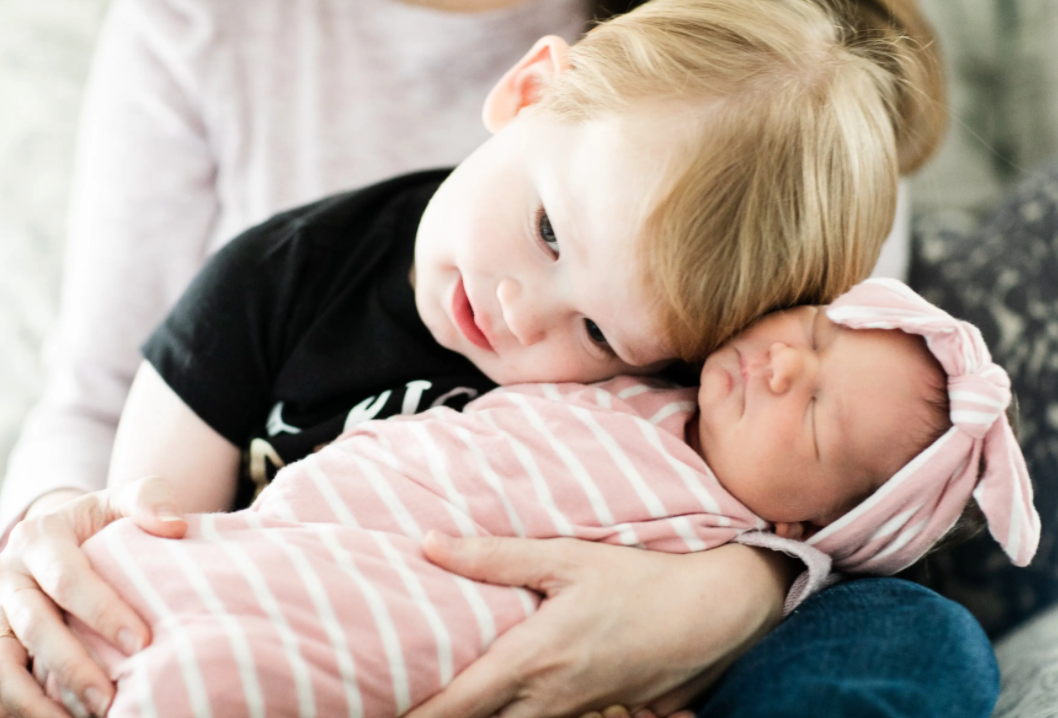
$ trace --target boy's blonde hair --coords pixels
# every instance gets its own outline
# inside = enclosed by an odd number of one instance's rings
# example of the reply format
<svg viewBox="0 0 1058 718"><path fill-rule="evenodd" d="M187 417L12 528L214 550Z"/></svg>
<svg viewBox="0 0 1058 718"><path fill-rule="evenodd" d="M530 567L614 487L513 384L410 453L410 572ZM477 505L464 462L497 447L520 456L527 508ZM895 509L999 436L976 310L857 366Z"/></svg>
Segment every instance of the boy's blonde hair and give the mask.
<svg viewBox="0 0 1058 718"><path fill-rule="evenodd" d="M541 107L571 121L665 103L687 119L669 185L658 189L658 200L644 223L641 249L646 287L653 293L673 352L686 361L699 360L757 317L770 310L806 303L825 304L869 275L895 215L897 173L917 167L934 148L943 129L943 99L935 113L922 93L938 91L940 73L933 54L915 46L929 30L923 23L915 40L884 24L905 25L894 13L877 12L877 2L843 3L838 0L654 0L598 26L570 50L571 67L542 90Z"/></svg>

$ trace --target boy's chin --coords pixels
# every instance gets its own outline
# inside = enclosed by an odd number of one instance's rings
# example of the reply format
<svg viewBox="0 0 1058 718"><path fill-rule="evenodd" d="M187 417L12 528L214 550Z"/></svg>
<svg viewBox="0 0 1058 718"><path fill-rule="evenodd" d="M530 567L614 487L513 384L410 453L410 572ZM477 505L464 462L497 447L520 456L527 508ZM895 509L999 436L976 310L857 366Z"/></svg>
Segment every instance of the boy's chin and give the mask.
<svg viewBox="0 0 1058 718"><path fill-rule="evenodd" d="M467 350L461 351L485 376L495 383L502 386L529 383L555 383L556 379L552 376L546 376L539 371L526 367L512 366L504 362L497 354L472 346Z"/></svg>
<svg viewBox="0 0 1058 718"><path fill-rule="evenodd" d="M516 368L504 365L495 354L483 355L487 353L474 347L477 351L462 352L485 376L498 385L506 385L547 381L546 379L537 378L532 372L520 371Z"/></svg>

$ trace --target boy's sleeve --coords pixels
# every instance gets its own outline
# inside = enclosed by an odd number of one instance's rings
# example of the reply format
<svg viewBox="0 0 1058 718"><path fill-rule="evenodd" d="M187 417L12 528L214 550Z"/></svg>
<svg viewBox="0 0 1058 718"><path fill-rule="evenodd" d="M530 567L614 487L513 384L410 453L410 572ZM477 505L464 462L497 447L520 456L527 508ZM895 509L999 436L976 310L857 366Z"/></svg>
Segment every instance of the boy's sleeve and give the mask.
<svg viewBox="0 0 1058 718"><path fill-rule="evenodd" d="M167 383L200 418L238 447L244 444L254 429L262 423L271 404L273 384L291 344L304 329L292 321L297 303L305 301L298 288L312 283L302 281L311 267L309 255L299 238L297 222L281 216L247 231L215 254L188 287L171 312L142 346L143 354Z"/></svg>

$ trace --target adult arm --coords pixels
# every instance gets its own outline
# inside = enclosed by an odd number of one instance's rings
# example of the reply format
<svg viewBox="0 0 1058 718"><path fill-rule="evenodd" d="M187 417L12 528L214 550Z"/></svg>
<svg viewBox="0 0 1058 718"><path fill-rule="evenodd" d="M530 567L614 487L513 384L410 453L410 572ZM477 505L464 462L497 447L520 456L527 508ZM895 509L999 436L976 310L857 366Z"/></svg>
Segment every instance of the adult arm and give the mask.
<svg viewBox="0 0 1058 718"><path fill-rule="evenodd" d="M161 0L115 0L104 26L85 95L73 181L59 320L45 347L47 379L42 399L28 417L12 457L0 498L0 530L5 536L38 498L61 489L69 490L45 503L105 487L109 456L119 416L139 360L138 346L175 300L205 258L217 208L213 185L215 169L196 98L195 46L184 41L194 28Z"/></svg>
<svg viewBox="0 0 1058 718"><path fill-rule="evenodd" d="M196 45L183 42L195 29L160 0L115 0L108 15L86 89L73 182L60 316L45 348L47 379L43 397L28 417L12 457L0 497L0 530L7 540L0 562L0 601L19 638L60 677L60 681L92 705L85 692L90 684L107 697L113 692L109 679L73 640L58 615L57 604L83 619L117 646L119 627L125 627L143 643L150 639L145 625L93 576L78 548L82 538L125 511L115 511L104 494L80 495L104 488L112 443L129 384L139 362L138 346L179 294L205 256L217 209L213 186L214 166L196 100L195 73L190 70ZM0 715L66 715L57 705L43 697L26 668L26 649L12 637L0 637ZM146 521L145 529L171 531L174 523ZM11 527L27 516L16 532Z"/></svg>
<svg viewBox="0 0 1058 718"><path fill-rule="evenodd" d="M799 568L798 562L772 550L732 544L696 554L674 555L565 539L533 540L490 538L453 540L431 533L423 547L431 561L466 577L506 585L527 586L546 595L540 611L499 638L484 656L465 670L445 690L409 714L409 718L478 717L533 718L577 715L617 703L635 710L647 706L658 715L673 714L706 688L720 673L781 620L785 596Z"/></svg>

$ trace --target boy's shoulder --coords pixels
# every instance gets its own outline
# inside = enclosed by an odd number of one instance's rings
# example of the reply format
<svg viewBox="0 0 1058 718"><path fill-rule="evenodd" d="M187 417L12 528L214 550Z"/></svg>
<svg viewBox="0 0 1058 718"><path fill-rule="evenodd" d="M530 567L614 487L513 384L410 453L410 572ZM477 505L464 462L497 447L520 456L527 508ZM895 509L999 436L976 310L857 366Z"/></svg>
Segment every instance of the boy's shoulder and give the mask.
<svg viewBox="0 0 1058 718"><path fill-rule="evenodd" d="M278 236L301 235L324 240L335 236L344 237L348 232L416 230L422 212L439 185L451 173L451 167L404 174L366 186L331 195L301 206L280 213L247 231L256 234L265 233Z"/></svg>
<svg viewBox="0 0 1058 718"><path fill-rule="evenodd" d="M305 266L313 267L308 274L327 276L366 271L387 259L410 260L420 219L431 197L451 170L445 169L405 174L368 186L328 196L310 203L281 212L241 233L217 252L201 275L218 274L224 277L300 273Z"/></svg>

